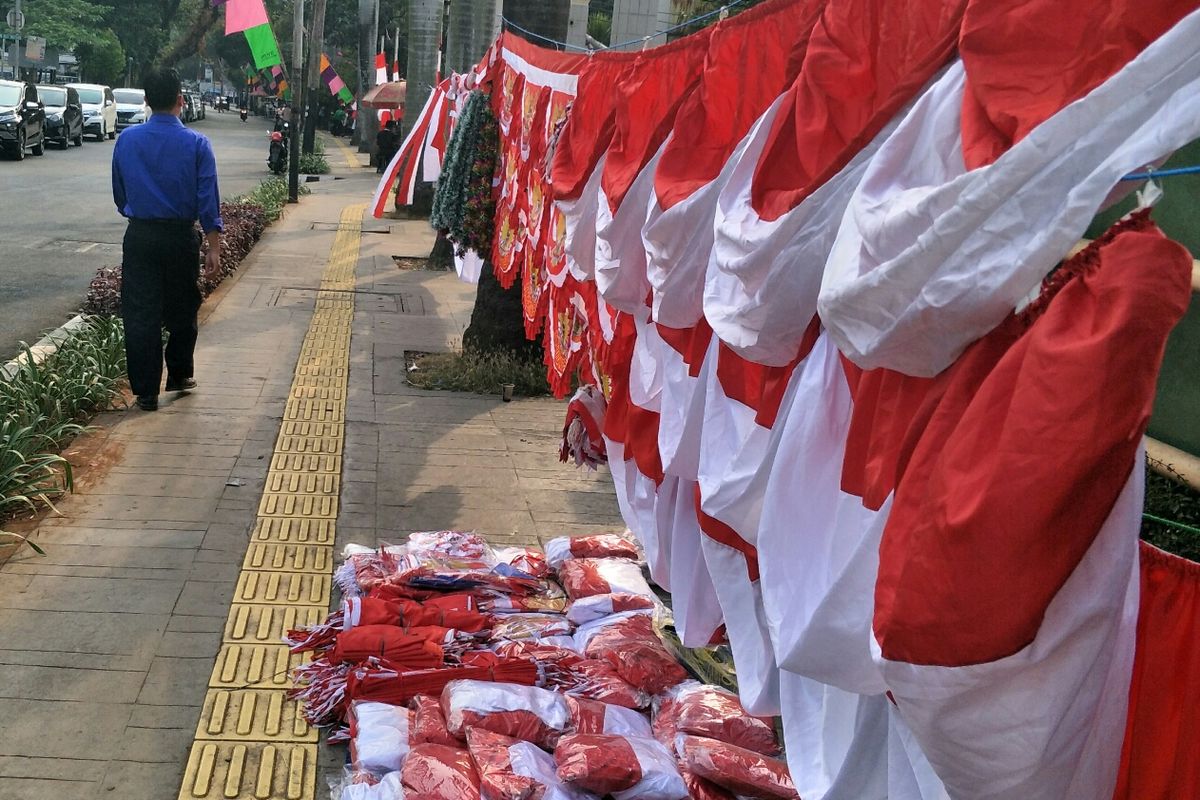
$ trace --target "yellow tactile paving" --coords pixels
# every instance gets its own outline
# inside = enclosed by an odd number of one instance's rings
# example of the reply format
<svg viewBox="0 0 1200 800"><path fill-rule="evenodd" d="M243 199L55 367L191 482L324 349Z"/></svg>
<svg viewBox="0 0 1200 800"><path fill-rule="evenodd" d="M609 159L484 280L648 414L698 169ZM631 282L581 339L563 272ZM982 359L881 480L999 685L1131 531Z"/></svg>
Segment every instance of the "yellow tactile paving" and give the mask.
<svg viewBox="0 0 1200 800"><path fill-rule="evenodd" d="M251 798L258 800L313 800L316 795L317 731L304 720L297 702L287 699L291 669L303 663L304 656L292 655L281 641L289 630L318 623L326 616L332 594L333 546L340 488L350 344L354 306L354 272L358 259L363 205L344 208L297 365L255 523L224 632L224 643L214 665L179 796L180 800ZM346 149L347 159L358 166L357 156Z"/></svg>

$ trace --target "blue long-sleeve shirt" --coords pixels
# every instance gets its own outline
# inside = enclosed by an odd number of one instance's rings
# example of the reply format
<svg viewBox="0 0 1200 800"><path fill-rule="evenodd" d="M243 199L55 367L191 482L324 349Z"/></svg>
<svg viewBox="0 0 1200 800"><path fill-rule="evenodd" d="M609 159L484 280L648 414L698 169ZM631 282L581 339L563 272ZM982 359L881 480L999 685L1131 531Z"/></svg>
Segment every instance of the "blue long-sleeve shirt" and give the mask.
<svg viewBox="0 0 1200 800"><path fill-rule="evenodd" d="M155 112L145 123L126 128L117 140L112 161L113 198L118 210L123 216L133 219L199 220L204 232L224 230L219 211L219 194L215 159L210 142L206 137L184 126L175 114Z"/></svg>

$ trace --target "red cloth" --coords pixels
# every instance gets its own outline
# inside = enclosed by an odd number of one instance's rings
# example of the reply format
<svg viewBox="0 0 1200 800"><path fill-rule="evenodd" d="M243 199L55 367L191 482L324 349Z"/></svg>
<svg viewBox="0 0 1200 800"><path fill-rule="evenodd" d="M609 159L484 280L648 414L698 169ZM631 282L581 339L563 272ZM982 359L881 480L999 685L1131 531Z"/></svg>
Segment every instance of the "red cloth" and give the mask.
<svg viewBox="0 0 1200 800"><path fill-rule="evenodd" d="M624 737L600 734L571 734L563 737L554 753L558 777L564 781L600 795L605 795L629 789L641 781L643 777L642 770L635 753Z"/></svg>
<svg viewBox="0 0 1200 800"><path fill-rule="evenodd" d="M639 556L636 544L628 539L615 534L596 534L587 536L574 537L569 540L569 549L572 557L577 559L590 558L622 558L636 560Z"/></svg>
<svg viewBox="0 0 1200 800"><path fill-rule="evenodd" d="M405 760L401 774L406 800L480 800L479 778L467 750L432 744L420 744L413 747Z"/></svg>
<svg viewBox="0 0 1200 800"><path fill-rule="evenodd" d="M1200 564L1164 552L1142 541L1140 552L1140 599L1135 656L1124 747L1114 800L1164 800L1200 797Z"/></svg>
<svg viewBox="0 0 1200 800"><path fill-rule="evenodd" d="M740 747L712 739L682 734L676 741L676 750L684 767L696 775L726 788L741 797L768 800L799 800L786 763Z"/></svg>
<svg viewBox="0 0 1200 800"><path fill-rule="evenodd" d="M664 150L655 174L656 193L661 206L668 209L717 177L734 149L760 115L794 79L813 28L827 0L768 0L713 27L700 81L677 112L671 139Z"/></svg>
<svg viewBox="0 0 1200 800"><path fill-rule="evenodd" d="M890 0L847 0L828 4L810 38L801 69L782 104L756 168L752 188L752 205L762 219L773 220L790 210L839 171L907 104L953 53L966 0L916 0L899 4Z"/></svg>
<svg viewBox="0 0 1200 800"><path fill-rule="evenodd" d="M415 743L428 743L454 747L461 746L461 741L455 738L448 730L439 699L428 695L422 695L412 699L410 706L414 713L410 739Z"/></svg>
<svg viewBox="0 0 1200 800"><path fill-rule="evenodd" d="M1022 0L1018 3L971 0L964 15L959 40L959 51L968 76L962 116L963 155L969 170L987 165L1056 112L1095 89L1197 6L1194 0L1159 0L1149 3L1132 0Z"/></svg>
<svg viewBox="0 0 1200 800"><path fill-rule="evenodd" d="M1098 240L1050 280L1061 288L1000 328L1028 322L1029 327L989 370L971 370L975 351L989 347L991 335L973 345L956 363L942 399L901 464L899 487L883 534L875 596L874 630L885 658L915 664L957 666L994 661L1018 651L1034 639L1046 608L1086 552L1125 483L1150 414L1167 335L1186 309L1191 293L1191 255L1145 223Z"/></svg>
<svg viewBox="0 0 1200 800"><path fill-rule="evenodd" d="M609 662L623 679L636 688L653 696L687 679L688 674L667 650L654 630L652 621L648 615L637 614L606 626L593 636L587 645L585 655L592 658L602 658Z"/></svg>
<svg viewBox="0 0 1200 800"><path fill-rule="evenodd" d="M425 669L439 666L443 660L443 651L439 645L423 636L409 634L402 629L391 625L365 625L338 634L336 644L329 657L332 663L359 663L370 657L378 657L394 665L410 669Z"/></svg>
<svg viewBox="0 0 1200 800"><path fill-rule="evenodd" d="M563 562L558 568L559 580L569 597L574 600L600 595L628 593L649 596L649 587L641 573L641 569L634 561L623 558L573 558Z"/></svg>
<svg viewBox="0 0 1200 800"><path fill-rule="evenodd" d="M607 660L589 658L578 660L570 664L568 669L575 681L571 687L566 689L566 693L632 709L645 708L650 702L650 695L627 682Z"/></svg>
<svg viewBox="0 0 1200 800"><path fill-rule="evenodd" d="M750 715L743 707L735 694L713 686L697 683L685 683L667 692L657 700L654 718L654 734L659 740L670 747L677 733L686 733L719 740L768 755L778 755L780 749L773 726L769 721Z"/></svg>
<svg viewBox="0 0 1200 800"><path fill-rule="evenodd" d="M544 786L532 778L514 773L508 748L520 740L478 728L470 728L467 732L468 749L479 776L481 790L484 800L528 800L541 797L544 793Z"/></svg>

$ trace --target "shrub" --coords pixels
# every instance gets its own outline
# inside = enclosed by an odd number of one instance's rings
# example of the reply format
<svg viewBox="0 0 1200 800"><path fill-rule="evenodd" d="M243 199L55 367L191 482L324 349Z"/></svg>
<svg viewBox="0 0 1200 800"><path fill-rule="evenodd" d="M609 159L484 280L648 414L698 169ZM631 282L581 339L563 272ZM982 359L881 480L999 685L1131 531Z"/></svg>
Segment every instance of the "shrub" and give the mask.
<svg viewBox="0 0 1200 800"><path fill-rule="evenodd" d="M299 162L299 172L306 174L326 174L330 172L330 168L328 163L323 155L314 152L310 154L301 154Z"/></svg>

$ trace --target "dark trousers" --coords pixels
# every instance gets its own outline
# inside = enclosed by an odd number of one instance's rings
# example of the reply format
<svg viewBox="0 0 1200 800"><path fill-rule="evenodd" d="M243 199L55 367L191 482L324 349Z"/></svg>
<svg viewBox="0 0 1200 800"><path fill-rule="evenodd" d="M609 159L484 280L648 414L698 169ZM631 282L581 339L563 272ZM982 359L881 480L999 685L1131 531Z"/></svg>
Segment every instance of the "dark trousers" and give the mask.
<svg viewBox="0 0 1200 800"><path fill-rule="evenodd" d="M164 326L170 336L164 352L169 379L177 381L193 377L193 356L198 330L197 315L202 299L198 285L200 234L189 224L142 222L130 221L124 238L121 293L128 371L132 393L137 396L157 396L161 384L164 355L162 332Z"/></svg>

